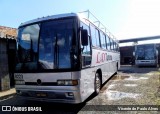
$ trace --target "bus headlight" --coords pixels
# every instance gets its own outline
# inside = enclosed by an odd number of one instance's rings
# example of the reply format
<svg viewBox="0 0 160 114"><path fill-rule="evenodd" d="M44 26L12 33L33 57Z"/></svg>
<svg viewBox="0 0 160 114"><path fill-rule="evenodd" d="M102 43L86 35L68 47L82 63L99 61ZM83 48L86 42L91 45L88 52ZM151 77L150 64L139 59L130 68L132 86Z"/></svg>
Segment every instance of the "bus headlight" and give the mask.
<svg viewBox="0 0 160 114"><path fill-rule="evenodd" d="M21 80L16 80L15 83L17 85L24 85L25 83L25 81Z"/></svg>
<svg viewBox="0 0 160 114"><path fill-rule="evenodd" d="M78 85L78 80L58 80L57 83L59 85L65 86L66 85L70 86L74 85Z"/></svg>

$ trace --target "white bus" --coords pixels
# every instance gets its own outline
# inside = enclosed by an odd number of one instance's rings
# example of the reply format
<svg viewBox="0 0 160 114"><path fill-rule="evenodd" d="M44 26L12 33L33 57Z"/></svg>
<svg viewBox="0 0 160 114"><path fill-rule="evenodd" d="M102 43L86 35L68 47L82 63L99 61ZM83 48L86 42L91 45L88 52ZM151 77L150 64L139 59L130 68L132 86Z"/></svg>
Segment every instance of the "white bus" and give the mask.
<svg viewBox="0 0 160 114"><path fill-rule="evenodd" d="M140 66L153 66L157 67L158 63L158 50L156 48L156 44L145 44L141 45L135 45L135 65Z"/></svg>
<svg viewBox="0 0 160 114"><path fill-rule="evenodd" d="M18 95L30 100L50 101L64 103L79 103L83 102L94 92L98 94L103 83L113 75L117 71L120 66L120 56L118 42L112 39L104 32L99 27L94 24L87 18L81 18L79 14L73 13L68 14L64 14L56 15L40 18L23 23L19 27L18 36L17 63L14 75L16 91Z"/></svg>

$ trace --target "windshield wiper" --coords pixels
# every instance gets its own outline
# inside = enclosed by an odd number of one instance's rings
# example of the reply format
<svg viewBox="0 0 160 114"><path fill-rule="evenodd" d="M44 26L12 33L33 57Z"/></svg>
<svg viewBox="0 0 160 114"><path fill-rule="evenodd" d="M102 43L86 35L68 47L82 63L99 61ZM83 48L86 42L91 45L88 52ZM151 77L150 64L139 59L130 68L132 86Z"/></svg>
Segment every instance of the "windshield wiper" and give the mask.
<svg viewBox="0 0 160 114"><path fill-rule="evenodd" d="M54 54L54 65L55 69L58 69L58 64L59 64L58 60L59 56L59 48L57 43L58 41L57 33L56 34L56 35L55 39L56 37L55 41Z"/></svg>

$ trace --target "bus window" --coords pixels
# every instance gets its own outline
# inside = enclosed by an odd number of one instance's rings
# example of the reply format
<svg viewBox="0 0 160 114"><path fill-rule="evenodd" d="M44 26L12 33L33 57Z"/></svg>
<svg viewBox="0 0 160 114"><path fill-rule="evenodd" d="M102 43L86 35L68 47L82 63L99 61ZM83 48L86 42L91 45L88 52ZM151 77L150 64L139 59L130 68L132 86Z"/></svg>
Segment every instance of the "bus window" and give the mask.
<svg viewBox="0 0 160 114"><path fill-rule="evenodd" d="M116 44L114 40L113 43L113 50L116 51Z"/></svg>
<svg viewBox="0 0 160 114"><path fill-rule="evenodd" d="M71 68L71 62L70 58L71 58L70 54L70 50L72 46L72 37L73 31L72 33L73 27L71 26L72 24L72 20L68 20L64 21L65 20L61 21L48 21L43 23L41 27L40 39L39 50L39 62L43 68L41 69L58 69Z"/></svg>
<svg viewBox="0 0 160 114"><path fill-rule="evenodd" d="M90 38L89 26L88 26L82 22L81 21L81 26L80 24L81 28L82 28L88 31L88 45L86 46L82 46L81 44L82 54L82 65L83 67L87 66L91 64L91 51Z"/></svg>
<svg viewBox="0 0 160 114"><path fill-rule="evenodd" d="M110 50L112 50L112 40L109 38Z"/></svg>
<svg viewBox="0 0 160 114"><path fill-rule="evenodd" d="M107 47L108 50L110 50L110 41L108 35L106 35Z"/></svg>
<svg viewBox="0 0 160 114"><path fill-rule="evenodd" d="M118 51L118 46L116 41L115 44L115 51Z"/></svg>
<svg viewBox="0 0 160 114"><path fill-rule="evenodd" d="M111 50L113 50L114 46L113 48L113 41L114 40L110 39L111 43L110 42L111 46Z"/></svg>
<svg viewBox="0 0 160 114"><path fill-rule="evenodd" d="M117 47L118 49L117 44L117 43L115 41L115 51L117 51Z"/></svg>
<svg viewBox="0 0 160 114"><path fill-rule="evenodd" d="M104 33L100 32L101 43L101 47L104 49L106 49L106 39Z"/></svg>
<svg viewBox="0 0 160 114"><path fill-rule="evenodd" d="M95 27L91 25L91 34L92 42L92 46L100 47L102 45L100 45L99 32Z"/></svg>
<svg viewBox="0 0 160 114"><path fill-rule="evenodd" d="M119 52L120 51L119 46L119 44L117 44L117 51Z"/></svg>

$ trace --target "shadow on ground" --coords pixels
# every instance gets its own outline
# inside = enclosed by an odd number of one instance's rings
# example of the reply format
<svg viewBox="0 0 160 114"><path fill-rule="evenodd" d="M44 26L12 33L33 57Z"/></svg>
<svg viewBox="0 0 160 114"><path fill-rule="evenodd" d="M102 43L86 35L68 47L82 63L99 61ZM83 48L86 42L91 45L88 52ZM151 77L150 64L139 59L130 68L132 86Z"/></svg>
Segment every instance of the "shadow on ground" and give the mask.
<svg viewBox="0 0 160 114"><path fill-rule="evenodd" d="M159 67L155 68L157 67L149 66L140 67L128 65L126 66L127 65L124 66L122 65L119 70L120 72L125 73L138 73L142 74L147 73L154 71L158 71Z"/></svg>

